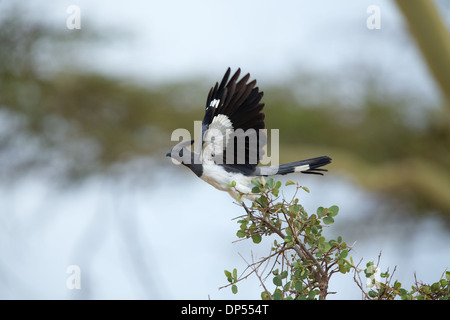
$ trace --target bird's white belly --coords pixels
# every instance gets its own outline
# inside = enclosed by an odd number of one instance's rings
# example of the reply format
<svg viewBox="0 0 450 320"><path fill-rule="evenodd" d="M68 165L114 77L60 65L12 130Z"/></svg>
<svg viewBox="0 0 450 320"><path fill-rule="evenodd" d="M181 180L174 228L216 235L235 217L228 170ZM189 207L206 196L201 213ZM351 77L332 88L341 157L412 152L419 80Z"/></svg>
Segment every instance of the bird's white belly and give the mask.
<svg viewBox="0 0 450 320"><path fill-rule="evenodd" d="M227 185L231 184L234 180L236 183L236 189L244 193L250 193L251 189L247 186L251 183L251 177L247 177L240 173L232 173L228 172L222 167L215 164L203 164L203 172L200 178L211 185L220 190L228 192L235 198L236 198L240 195Z"/></svg>

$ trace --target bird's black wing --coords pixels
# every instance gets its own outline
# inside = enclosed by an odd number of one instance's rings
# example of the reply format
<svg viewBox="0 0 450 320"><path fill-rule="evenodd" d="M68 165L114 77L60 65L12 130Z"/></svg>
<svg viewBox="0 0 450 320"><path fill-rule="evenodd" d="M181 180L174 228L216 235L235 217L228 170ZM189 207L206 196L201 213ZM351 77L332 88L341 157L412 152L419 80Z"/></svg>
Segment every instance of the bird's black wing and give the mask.
<svg viewBox="0 0 450 320"><path fill-rule="evenodd" d="M212 87L207 97L205 115L202 124L202 155L207 158L212 159L217 163L233 171L250 172L254 170L263 154L263 148L266 143L266 135L259 130L265 128L263 109L265 105L261 101L263 94L256 85L256 80L249 82L250 73L238 80L241 71L239 68L230 79L230 68L228 68L221 82Z"/></svg>

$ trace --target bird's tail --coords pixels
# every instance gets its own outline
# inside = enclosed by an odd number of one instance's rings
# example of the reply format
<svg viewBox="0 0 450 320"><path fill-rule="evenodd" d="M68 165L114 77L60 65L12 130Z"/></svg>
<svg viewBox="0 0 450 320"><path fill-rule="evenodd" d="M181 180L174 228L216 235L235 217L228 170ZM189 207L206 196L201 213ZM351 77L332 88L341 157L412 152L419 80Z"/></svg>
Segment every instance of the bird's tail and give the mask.
<svg viewBox="0 0 450 320"><path fill-rule="evenodd" d="M257 176L279 175L283 175L291 173L299 172L307 174L316 174L321 175L328 170L319 168L331 163L331 159L327 156L318 157L289 163L288 163L277 166L266 166L258 167L255 172Z"/></svg>

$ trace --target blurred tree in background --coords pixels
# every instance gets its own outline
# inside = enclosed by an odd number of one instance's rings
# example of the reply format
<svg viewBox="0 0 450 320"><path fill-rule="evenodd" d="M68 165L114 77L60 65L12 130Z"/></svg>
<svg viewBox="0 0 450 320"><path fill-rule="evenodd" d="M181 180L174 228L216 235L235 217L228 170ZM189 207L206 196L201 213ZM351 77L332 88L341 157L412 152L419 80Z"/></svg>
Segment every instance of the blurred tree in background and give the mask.
<svg viewBox="0 0 450 320"><path fill-rule="evenodd" d="M37 169L57 180L72 181L94 174L110 174L121 164L147 157L162 158L170 143L170 133L176 128L193 128L192 120L201 120L204 100L210 85L197 82L148 87L133 82L92 73L71 67L71 55L76 44L92 41L108 41L83 29L75 34L57 30L41 21L27 17L17 7L11 6L0 17L0 172L2 179L12 179ZM449 91L450 59L448 31L442 24L432 2L427 2L426 9L420 19L410 18L427 1L408 2L408 7L401 1L397 1L408 22L412 35L417 41L442 93L442 106L432 106L413 93L399 96L384 89L390 85L370 76L360 80L365 86L358 108L346 106L326 89L339 79L331 79L318 75L313 79L302 76L285 85L264 88L268 128L282 128L281 139L282 161L289 161L319 154L329 154L333 159L332 173L342 172L352 177L363 187L386 195L416 212L438 212L450 219L450 123ZM431 42L423 43L423 39L438 33ZM420 31L427 26L426 36ZM306 86L315 90L300 90Z"/></svg>
<svg viewBox="0 0 450 320"><path fill-rule="evenodd" d="M64 30L56 30L43 22L24 15L25 11L13 6L9 12L3 14L0 23L0 79L1 83L0 102L3 125L0 147L2 158L2 174L6 176L25 173L23 171L44 168L50 173L56 173L60 179L75 179L91 173L102 172L109 169L112 165L143 155L150 155L159 147L173 127L181 126L186 123L176 119L183 119L173 115L185 112L181 110L174 111L173 94L169 95L175 88L168 87L156 90L146 89L133 84L99 75L74 69L71 61L77 46L86 42L103 40L98 35L87 33L84 29L71 34ZM190 118L194 118L196 114L188 111Z"/></svg>

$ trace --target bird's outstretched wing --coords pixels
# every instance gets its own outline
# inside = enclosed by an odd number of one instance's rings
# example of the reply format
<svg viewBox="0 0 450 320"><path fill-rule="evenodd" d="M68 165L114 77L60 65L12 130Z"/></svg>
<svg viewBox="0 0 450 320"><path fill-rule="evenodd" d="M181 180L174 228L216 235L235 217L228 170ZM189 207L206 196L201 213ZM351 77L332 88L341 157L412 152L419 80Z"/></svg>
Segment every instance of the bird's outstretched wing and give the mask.
<svg viewBox="0 0 450 320"><path fill-rule="evenodd" d="M208 161L213 161L218 164L223 164L226 169L250 172L254 170L263 154L262 149L266 143L266 136L259 130L265 128L263 109L264 105L261 101L263 94L256 85L256 80L249 82L250 73L238 80L241 71L239 68L230 79L231 70L228 68L221 82L212 87L207 97L205 115L202 124L202 157Z"/></svg>

